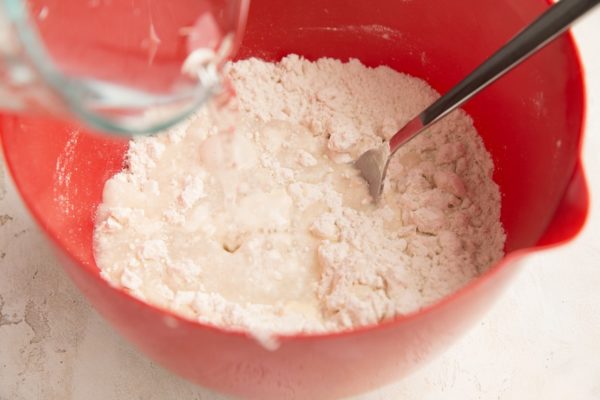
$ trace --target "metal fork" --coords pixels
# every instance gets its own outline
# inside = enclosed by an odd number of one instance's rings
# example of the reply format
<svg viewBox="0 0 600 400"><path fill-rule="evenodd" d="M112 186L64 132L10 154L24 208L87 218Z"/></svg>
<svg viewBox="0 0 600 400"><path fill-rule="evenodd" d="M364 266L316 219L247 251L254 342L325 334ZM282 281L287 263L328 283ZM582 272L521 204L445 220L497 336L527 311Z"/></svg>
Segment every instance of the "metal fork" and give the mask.
<svg viewBox="0 0 600 400"><path fill-rule="evenodd" d="M490 57L476 68L458 84L411 120L390 139L378 147L365 152L355 161L354 166L359 170L369 186L369 190L374 202L378 202L382 193L384 180L390 159L399 148L417 135L461 105L483 89L564 32L573 22L599 4L600 0L561 0L546 11Z"/></svg>

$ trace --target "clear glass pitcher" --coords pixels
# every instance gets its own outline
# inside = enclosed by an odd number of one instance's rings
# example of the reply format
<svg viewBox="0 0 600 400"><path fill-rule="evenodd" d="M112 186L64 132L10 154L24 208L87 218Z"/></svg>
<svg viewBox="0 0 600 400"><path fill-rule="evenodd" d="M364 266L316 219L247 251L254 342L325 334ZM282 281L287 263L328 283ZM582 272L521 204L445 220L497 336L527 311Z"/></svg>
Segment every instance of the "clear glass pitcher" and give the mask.
<svg viewBox="0 0 600 400"><path fill-rule="evenodd" d="M51 114L80 121L99 130L128 134L154 132L177 122L221 89L219 70L239 45L245 22L249 0L0 0L0 109L14 112Z"/></svg>

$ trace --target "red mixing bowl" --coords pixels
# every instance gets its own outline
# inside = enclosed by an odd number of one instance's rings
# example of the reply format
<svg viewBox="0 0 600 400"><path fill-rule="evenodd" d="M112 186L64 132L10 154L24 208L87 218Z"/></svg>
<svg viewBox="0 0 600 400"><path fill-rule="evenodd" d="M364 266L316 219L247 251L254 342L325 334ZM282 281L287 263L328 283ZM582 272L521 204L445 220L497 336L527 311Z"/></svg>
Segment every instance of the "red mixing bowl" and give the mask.
<svg viewBox="0 0 600 400"><path fill-rule="evenodd" d="M379 325L339 334L282 337L279 349L269 351L244 333L227 331L187 320L141 302L106 283L99 275L92 253L93 218L106 179L122 168L126 140L86 133L84 128L53 120L7 115L0 117L0 127L6 160L25 203L54 244L70 277L102 315L142 351L161 364L192 381L217 390L249 398L266 399L334 398L366 391L399 378L439 353L481 317L519 269L518 263L526 254L572 239L582 227L588 210L588 196L579 157L584 109L582 71L572 39L565 35L465 105L496 164L494 178L502 191L502 221L507 232L506 257L460 291L427 308ZM378 1L310 0L253 0L239 58L255 56L274 61L291 52L313 59L326 56L345 60L353 56L372 66L384 64L426 80L436 89L444 92L549 5L543 0Z"/></svg>

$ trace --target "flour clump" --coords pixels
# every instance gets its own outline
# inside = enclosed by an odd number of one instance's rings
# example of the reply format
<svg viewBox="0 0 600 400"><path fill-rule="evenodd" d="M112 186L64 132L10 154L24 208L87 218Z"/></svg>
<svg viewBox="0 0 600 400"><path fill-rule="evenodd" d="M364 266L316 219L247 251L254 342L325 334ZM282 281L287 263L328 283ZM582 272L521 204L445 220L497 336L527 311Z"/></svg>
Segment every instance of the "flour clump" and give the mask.
<svg viewBox="0 0 600 400"><path fill-rule="evenodd" d="M131 140L125 169L107 181L94 232L96 261L104 278L141 299L173 311L185 317L226 328L247 330L267 346L277 334L338 331L375 323L422 308L462 287L502 257L505 237L500 221L500 193L492 179L493 163L469 117L459 109L400 149L391 161L381 201L374 205L364 181L349 162L370 148L379 145L418 112L439 96L423 81L384 67L368 68L355 59L345 63L326 58L311 62L291 54L275 64L252 58L232 63L227 71L238 96L224 108L206 107L167 133Z"/></svg>

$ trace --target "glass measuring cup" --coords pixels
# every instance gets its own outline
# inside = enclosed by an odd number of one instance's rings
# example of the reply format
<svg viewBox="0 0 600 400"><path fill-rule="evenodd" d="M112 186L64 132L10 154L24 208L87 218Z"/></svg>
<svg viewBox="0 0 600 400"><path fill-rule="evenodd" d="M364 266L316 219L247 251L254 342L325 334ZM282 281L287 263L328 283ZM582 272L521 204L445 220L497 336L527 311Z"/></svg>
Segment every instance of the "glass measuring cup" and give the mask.
<svg viewBox="0 0 600 400"><path fill-rule="evenodd" d="M0 0L0 109L24 113L48 113L70 119L77 119L96 129L126 134L155 132L178 121L221 90L219 72L224 63L239 45L247 14L248 0Z"/></svg>

